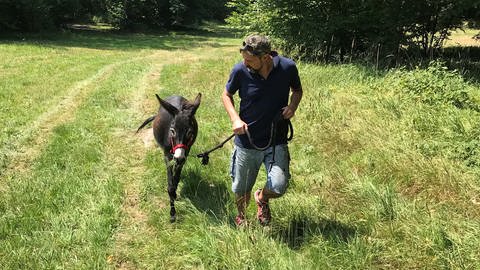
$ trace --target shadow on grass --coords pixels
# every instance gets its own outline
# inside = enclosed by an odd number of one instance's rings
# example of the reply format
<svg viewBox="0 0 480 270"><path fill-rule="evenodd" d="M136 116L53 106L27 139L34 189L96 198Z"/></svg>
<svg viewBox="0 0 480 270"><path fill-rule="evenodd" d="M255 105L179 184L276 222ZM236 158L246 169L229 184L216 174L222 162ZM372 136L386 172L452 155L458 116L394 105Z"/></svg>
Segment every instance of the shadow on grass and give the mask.
<svg viewBox="0 0 480 270"><path fill-rule="evenodd" d="M340 222L336 220L327 219L323 219L319 221L312 221L305 217L303 218L297 218L290 221L285 228L281 225L272 228L272 236L276 239L278 239L288 245L292 249L298 249L308 241L312 237L320 235L327 241L343 243L347 243L358 233L356 228Z"/></svg>
<svg viewBox="0 0 480 270"><path fill-rule="evenodd" d="M203 179L202 176L198 170L190 169L192 170L184 170L182 177L183 186L180 190L180 195L189 199L196 208L205 212L215 220L221 221L222 217L227 216L227 206L230 202L230 196L229 191L225 183L211 182L207 179Z"/></svg>
<svg viewBox="0 0 480 270"><path fill-rule="evenodd" d="M475 47L472 46L468 47L455 47L445 48L443 55L441 59L446 62L447 66L451 69L455 69L459 71L466 80L475 82L476 83L480 83L480 47Z"/></svg>
<svg viewBox="0 0 480 270"><path fill-rule="evenodd" d="M480 46L455 46L453 47L446 47L436 52L433 56L429 57L423 55L420 49L414 48L408 50L404 50L399 61L395 66L393 62L386 61L383 65L381 64L383 71L388 71L390 68L403 66L409 69L413 69L417 67L427 68L430 61L439 61L444 62L447 67L451 70L457 70L467 81L471 81L475 83L480 83Z"/></svg>
<svg viewBox="0 0 480 270"><path fill-rule="evenodd" d="M363 57L353 58L351 61L348 57L343 61L339 60L337 56L326 61L326 63L333 65L342 65L347 64L356 66L360 70L367 76L382 77L389 73L392 69L400 68L408 70L412 70L418 68L427 68L430 62L435 61L443 62L448 69L455 70L466 80L475 83L480 83L480 46L458 46L454 47L447 47L442 49L431 56L424 56L420 48L411 48L406 50L402 50L396 57L389 54L385 56L379 55L378 63L374 55L367 55ZM304 63L319 64L313 60L312 62L305 58ZM325 63L324 59L322 63Z"/></svg>
<svg viewBox="0 0 480 270"><path fill-rule="evenodd" d="M191 50L202 46L206 46L219 48L225 46L220 43L213 41L213 38L229 38L234 36L234 33L230 33L226 30L220 31L195 30L169 31L152 31L139 33L139 32L134 33L115 31L96 31L73 29L69 29L63 32L41 33L12 33L0 35L0 44L6 44L13 43L17 44L34 45L49 47L78 47L102 50L123 50L127 51L131 50L150 49L175 50L179 49L186 50Z"/></svg>

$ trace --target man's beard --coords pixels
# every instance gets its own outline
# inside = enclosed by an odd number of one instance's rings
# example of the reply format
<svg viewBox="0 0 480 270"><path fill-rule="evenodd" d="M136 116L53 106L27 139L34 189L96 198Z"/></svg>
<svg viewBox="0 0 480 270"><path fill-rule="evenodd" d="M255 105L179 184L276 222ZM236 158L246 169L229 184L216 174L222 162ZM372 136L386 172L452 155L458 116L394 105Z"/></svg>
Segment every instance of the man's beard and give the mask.
<svg viewBox="0 0 480 270"><path fill-rule="evenodd" d="M249 72L250 73L254 74L258 74L258 70L254 69L250 67L247 67L247 69Z"/></svg>
<svg viewBox="0 0 480 270"><path fill-rule="evenodd" d="M255 69L247 65L246 67L249 72L253 74L258 74L260 70L263 66L263 62L260 67L257 69Z"/></svg>

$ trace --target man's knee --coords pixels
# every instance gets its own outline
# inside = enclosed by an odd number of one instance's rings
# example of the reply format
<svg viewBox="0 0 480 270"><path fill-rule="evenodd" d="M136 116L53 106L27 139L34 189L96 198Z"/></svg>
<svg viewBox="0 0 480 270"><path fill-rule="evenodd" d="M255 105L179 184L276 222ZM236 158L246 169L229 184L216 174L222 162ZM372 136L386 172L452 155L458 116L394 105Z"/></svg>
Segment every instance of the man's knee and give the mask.
<svg viewBox="0 0 480 270"><path fill-rule="evenodd" d="M283 196L285 193L287 189L288 185L288 181L268 181L266 187L268 190L278 197Z"/></svg>
<svg viewBox="0 0 480 270"><path fill-rule="evenodd" d="M283 195L286 191L287 189L290 176L288 172L289 171L282 170L281 168L274 166L268 175L267 183L266 187L270 190L275 193L279 196Z"/></svg>

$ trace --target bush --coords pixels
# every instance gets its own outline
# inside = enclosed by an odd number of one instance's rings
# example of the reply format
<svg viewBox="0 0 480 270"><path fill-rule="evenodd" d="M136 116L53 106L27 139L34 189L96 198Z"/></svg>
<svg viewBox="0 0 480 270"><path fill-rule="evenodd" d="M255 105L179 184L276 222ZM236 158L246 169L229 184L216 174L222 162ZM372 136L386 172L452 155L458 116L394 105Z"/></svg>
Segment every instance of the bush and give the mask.
<svg viewBox="0 0 480 270"><path fill-rule="evenodd" d="M470 167L476 167L480 168L480 124L476 124L478 125L471 130L471 131L465 134L463 142L457 146L454 152L454 157L458 158L464 161L465 164Z"/></svg>
<svg viewBox="0 0 480 270"><path fill-rule="evenodd" d="M460 75L455 71L450 71L442 62L434 61L430 63L427 69L421 69L417 67L415 70L398 72L396 74L399 80L399 86L401 90L424 103L434 106L448 105L452 105L460 109L469 109L480 112L480 104L471 98L469 92L467 91L468 87L461 75Z"/></svg>
<svg viewBox="0 0 480 270"><path fill-rule="evenodd" d="M388 59L399 54L400 49L405 47L412 48L419 48L424 56L431 56L437 49L441 47L450 30L462 27L463 20L469 16L475 16L469 12L475 6L474 1L465 0L385 1L369 0L365 1L343 0L339 1L333 0L296 0L292 1L280 0L231 0L228 5L235 10L227 20L230 24L247 32L259 32L264 33L276 39L282 50L296 58L305 58L309 60L342 61L346 59L365 57L371 58L379 57Z"/></svg>
<svg viewBox="0 0 480 270"><path fill-rule="evenodd" d="M480 168L480 95L477 88L464 80L458 72L448 70L442 62L434 61L426 68L417 68L413 70L400 69L387 73L385 80L374 83L369 87L377 91L388 91L381 95L398 105L391 109L397 116L402 129L415 138L415 149L424 156L430 158L441 156L462 162L467 166Z"/></svg>
<svg viewBox="0 0 480 270"><path fill-rule="evenodd" d="M188 0L86 0L67 0L63 1L51 0L0 0L0 32L7 30L34 31L46 30L61 27L68 23L79 22L105 21L119 28L144 28L168 28L175 25L190 25L199 23L203 20L212 19L222 20L226 15L228 10L225 6L226 0L217 1L213 0L200 1Z"/></svg>

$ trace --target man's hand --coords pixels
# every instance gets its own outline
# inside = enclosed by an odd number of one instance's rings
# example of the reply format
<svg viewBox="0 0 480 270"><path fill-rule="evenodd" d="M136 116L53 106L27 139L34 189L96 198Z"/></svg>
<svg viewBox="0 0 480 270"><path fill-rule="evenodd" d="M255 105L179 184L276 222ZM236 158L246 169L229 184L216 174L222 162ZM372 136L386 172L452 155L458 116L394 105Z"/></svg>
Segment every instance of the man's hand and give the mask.
<svg viewBox="0 0 480 270"><path fill-rule="evenodd" d="M287 106L281 109L283 110L282 114L284 119L288 119L292 118L295 114L295 110L293 110L293 109L289 107L291 106Z"/></svg>
<svg viewBox="0 0 480 270"><path fill-rule="evenodd" d="M246 123L244 122L239 118L232 122L232 129L235 134L238 135L244 134L246 129L248 129L248 127Z"/></svg>

